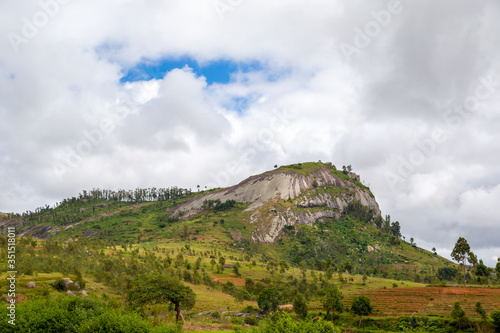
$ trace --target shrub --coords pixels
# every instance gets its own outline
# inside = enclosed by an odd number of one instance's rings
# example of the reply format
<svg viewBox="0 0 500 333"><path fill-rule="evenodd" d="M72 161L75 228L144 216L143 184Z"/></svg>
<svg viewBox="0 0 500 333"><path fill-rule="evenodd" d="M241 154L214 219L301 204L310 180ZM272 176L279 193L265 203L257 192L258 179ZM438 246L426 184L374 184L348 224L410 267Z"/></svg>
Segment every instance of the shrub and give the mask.
<svg viewBox="0 0 500 333"><path fill-rule="evenodd" d="M261 321L261 325L258 329L254 328L248 331L246 330L243 332L280 333L301 333L305 332L312 333L339 333L341 332L340 328L337 328L330 322L320 319L314 322L310 321L295 321L290 315L286 314L274 313L269 320L267 318Z"/></svg>
<svg viewBox="0 0 500 333"><path fill-rule="evenodd" d="M494 324L498 332L499 330L500 332L500 310L498 310L493 312L492 311L491 315L490 315L493 320L493 324Z"/></svg>
<svg viewBox="0 0 500 333"><path fill-rule="evenodd" d="M115 310L110 310L95 318L83 326L80 332L84 333L101 332L130 333L139 333L143 332L145 333L150 332L152 325L148 322L143 321L141 317L137 314L132 313L126 314L121 313Z"/></svg>
<svg viewBox="0 0 500 333"><path fill-rule="evenodd" d="M298 294L295 298L293 304L293 308L298 317L302 319L306 318L308 313L307 303L302 294Z"/></svg>
<svg viewBox="0 0 500 333"><path fill-rule="evenodd" d="M63 291L66 289L66 281L62 279L59 279L51 283L51 287L52 285L56 290Z"/></svg>
<svg viewBox="0 0 500 333"><path fill-rule="evenodd" d="M249 325L254 326L258 325L258 320L254 314L253 316L249 316L245 317L243 321L244 323Z"/></svg>

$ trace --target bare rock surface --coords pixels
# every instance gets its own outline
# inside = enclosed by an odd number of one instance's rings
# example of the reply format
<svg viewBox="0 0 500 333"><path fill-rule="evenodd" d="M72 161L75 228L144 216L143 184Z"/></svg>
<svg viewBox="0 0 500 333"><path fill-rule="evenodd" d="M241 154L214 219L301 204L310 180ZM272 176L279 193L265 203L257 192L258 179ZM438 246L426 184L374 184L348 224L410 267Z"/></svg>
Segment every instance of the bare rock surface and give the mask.
<svg viewBox="0 0 500 333"><path fill-rule="evenodd" d="M339 219L350 202L357 200L363 205L372 209L375 215L380 215L380 210L377 202L369 190L360 184L360 177L352 172L343 177L338 176L327 166L322 166L307 174L302 174L291 171L275 170L247 178L239 184L188 200L174 209L171 216L186 219L202 211L203 201L208 200L219 200L223 202L230 200L242 203L251 203L244 211L253 212L246 221L251 224L256 223L257 227L252 234L252 241L271 243L278 239L283 227L299 224L313 225L317 221L323 221L327 219ZM275 209L280 200L290 203L287 208Z"/></svg>

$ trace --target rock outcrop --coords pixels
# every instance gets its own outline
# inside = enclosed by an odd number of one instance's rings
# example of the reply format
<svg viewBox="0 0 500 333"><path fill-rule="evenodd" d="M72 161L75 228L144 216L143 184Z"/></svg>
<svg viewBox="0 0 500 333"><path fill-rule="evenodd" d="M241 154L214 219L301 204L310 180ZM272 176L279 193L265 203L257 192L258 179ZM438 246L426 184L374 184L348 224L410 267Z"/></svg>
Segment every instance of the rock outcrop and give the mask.
<svg viewBox="0 0 500 333"><path fill-rule="evenodd" d="M332 166L319 163L317 168L307 173L303 173L278 169L248 178L237 185L194 198L176 207L171 216L183 219L188 218L202 211L204 200L219 200L223 202L230 200L243 203L251 203L245 210L252 213L246 222L258 225L252 234L253 241L271 243L277 239L285 226L300 224L312 225L316 222L328 219L339 219L351 201L357 201L372 210L374 215L380 215L379 206L369 189L361 184L359 176L351 171L346 176Z"/></svg>

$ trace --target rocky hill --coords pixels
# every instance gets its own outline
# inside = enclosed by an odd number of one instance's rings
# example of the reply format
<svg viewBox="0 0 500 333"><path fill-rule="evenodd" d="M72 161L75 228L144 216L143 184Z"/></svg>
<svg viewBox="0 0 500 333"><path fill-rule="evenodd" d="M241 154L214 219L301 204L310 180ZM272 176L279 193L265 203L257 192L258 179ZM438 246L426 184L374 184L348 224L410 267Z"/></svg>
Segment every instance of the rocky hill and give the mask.
<svg viewBox="0 0 500 333"><path fill-rule="evenodd" d="M387 277L431 281L432 275L428 272L428 267L440 268L450 264L447 260L401 239L399 222L381 217L381 212L373 194L356 173L337 170L331 163L310 162L284 166L250 177L231 187L198 192L174 187L161 189L155 188L111 191L104 189L95 189L84 191L77 196L63 200L55 207L45 206L0 222L0 231L5 231L7 226L15 226L19 236L29 236L44 240L54 239L64 242L92 239L126 247L132 244L178 244L181 248L188 245L208 247L211 251L229 251L236 255L261 256L265 261L277 262L283 260L297 266L323 269L326 262L333 261L345 271L350 267L357 272L375 271Z"/></svg>
<svg viewBox="0 0 500 333"><path fill-rule="evenodd" d="M193 198L182 204L172 209L172 217L177 217L185 220L206 210L204 203L211 201L225 202L232 199L236 202L251 204L244 211L252 213L244 220L257 226L251 236L253 241L269 243L276 241L285 226L293 226L299 224L304 224L312 226L315 222L331 219L338 220L345 211L350 203L358 202L369 210L374 217L381 215L379 207L370 189L361 184L359 176L352 172L345 173L340 171L331 163L300 163L283 167L258 175L249 177L237 185Z"/></svg>

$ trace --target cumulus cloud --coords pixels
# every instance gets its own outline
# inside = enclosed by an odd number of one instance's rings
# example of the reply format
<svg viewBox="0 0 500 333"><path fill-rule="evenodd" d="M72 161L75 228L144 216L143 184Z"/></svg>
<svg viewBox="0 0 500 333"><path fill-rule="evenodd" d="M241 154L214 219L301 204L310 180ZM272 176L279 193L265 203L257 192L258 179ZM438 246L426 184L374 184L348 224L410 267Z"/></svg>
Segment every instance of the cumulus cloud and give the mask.
<svg viewBox="0 0 500 333"><path fill-rule="evenodd" d="M301 1L147 1L19 1L7 0L0 3L0 211L19 212L68 197L90 187L133 188L139 186L227 186L238 182L247 176L270 169L273 165L320 159L340 166L350 164L373 189L384 213L401 222L403 233L420 243L449 253L459 235L469 239L474 251L490 265L499 254L495 204L500 199L499 114L500 77L498 19L500 8L496 2L442 1L316 1L306 4ZM205 67L216 61L261 64L249 70L232 72L230 82L210 82L190 67L169 69L164 76L136 82L121 82L122 77L138 63L188 57Z"/></svg>

